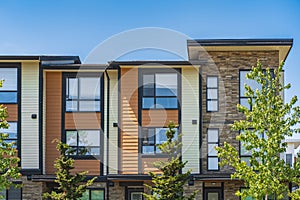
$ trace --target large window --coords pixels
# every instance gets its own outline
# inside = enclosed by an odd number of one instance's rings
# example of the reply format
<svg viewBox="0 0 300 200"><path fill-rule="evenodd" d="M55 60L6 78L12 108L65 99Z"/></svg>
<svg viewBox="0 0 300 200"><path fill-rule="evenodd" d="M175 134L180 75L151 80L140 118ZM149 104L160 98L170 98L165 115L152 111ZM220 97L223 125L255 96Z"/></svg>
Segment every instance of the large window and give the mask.
<svg viewBox="0 0 300 200"><path fill-rule="evenodd" d="M4 198L1 198L1 200L17 200L22 199L22 189L20 188L11 187L9 190L6 190L0 191L0 195Z"/></svg>
<svg viewBox="0 0 300 200"><path fill-rule="evenodd" d="M210 170L219 170L218 161L219 161L217 155L217 151L215 148L219 146L219 131L218 129L214 129L210 128L208 129L207 130L207 153L207 169Z"/></svg>
<svg viewBox="0 0 300 200"><path fill-rule="evenodd" d="M207 111L214 112L214 111L218 111L218 103L219 105L218 98L218 77L214 76L208 76L207 79L207 90L206 88L207 94Z"/></svg>
<svg viewBox="0 0 300 200"><path fill-rule="evenodd" d="M100 86L100 80L101 80L100 76L87 76L79 75L77 76L67 76L66 79L66 111L76 112L77 111L84 111L82 112L91 111L100 111L100 101L101 97Z"/></svg>
<svg viewBox="0 0 300 200"><path fill-rule="evenodd" d="M80 199L81 200L104 200L105 198L105 194L104 189L100 189L94 188L96 189L87 189L83 195Z"/></svg>
<svg viewBox="0 0 300 200"><path fill-rule="evenodd" d="M167 141L166 130L167 132L168 128L142 128L142 153L145 154L154 154L161 153L157 145L162 144L162 143ZM177 136L178 129L176 127L176 132L174 138L178 137Z"/></svg>
<svg viewBox="0 0 300 200"><path fill-rule="evenodd" d="M146 73L148 74L143 74L143 89L142 94L143 92L142 105L143 109L157 108L174 109L178 108L178 98L177 100L178 92L178 78L177 73Z"/></svg>
<svg viewBox="0 0 300 200"><path fill-rule="evenodd" d="M67 131L66 132L66 142L69 146L73 148L74 152L71 154L75 156L87 158L88 157L99 157L100 155L100 130L69 130Z"/></svg>
<svg viewBox="0 0 300 200"><path fill-rule="evenodd" d="M0 128L0 133L4 133L9 135L8 136L5 140L4 138L4 142L9 143L13 143L13 147L16 148L17 148L17 141L18 137L17 132L18 134L17 122L8 122L9 127L7 128L9 129L6 129Z"/></svg>
<svg viewBox="0 0 300 200"><path fill-rule="evenodd" d="M0 103L17 103L17 96L18 92L17 91L18 87L17 68L0 68L0 80L4 80L2 87L0 87Z"/></svg>

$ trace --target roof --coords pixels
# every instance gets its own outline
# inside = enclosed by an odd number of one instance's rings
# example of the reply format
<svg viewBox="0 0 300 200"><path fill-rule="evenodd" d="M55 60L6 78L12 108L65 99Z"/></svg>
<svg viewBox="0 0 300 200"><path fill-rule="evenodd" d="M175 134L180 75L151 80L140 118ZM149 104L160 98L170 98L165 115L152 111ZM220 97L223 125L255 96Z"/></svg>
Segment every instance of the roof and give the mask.
<svg viewBox="0 0 300 200"><path fill-rule="evenodd" d="M48 65L64 62L62 63L75 64L80 64L81 62L79 56L64 56L52 55L54 56L48 55L50 56L42 55L0 55L0 60L14 60L18 61L18 60L22 61L23 60L30 61L35 60L43 62L41 63L43 64Z"/></svg>

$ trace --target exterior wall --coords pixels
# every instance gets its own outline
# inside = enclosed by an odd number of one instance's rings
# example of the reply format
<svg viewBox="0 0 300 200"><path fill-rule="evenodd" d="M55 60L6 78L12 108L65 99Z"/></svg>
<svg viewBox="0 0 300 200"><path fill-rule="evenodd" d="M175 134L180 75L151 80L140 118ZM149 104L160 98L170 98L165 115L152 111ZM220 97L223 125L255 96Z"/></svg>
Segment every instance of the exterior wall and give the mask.
<svg viewBox="0 0 300 200"><path fill-rule="evenodd" d="M120 123L121 133L120 138L120 143L121 153L119 157L121 164L120 168L121 174L138 174L138 113L138 68L121 68L121 79L119 80L121 85L120 98Z"/></svg>
<svg viewBox="0 0 300 200"><path fill-rule="evenodd" d="M179 116L178 110L166 110L162 109L158 110L153 110L149 109L151 110L142 110L142 126L145 127L166 127L169 123L169 121L173 121L176 124L178 124L178 120Z"/></svg>
<svg viewBox="0 0 300 200"><path fill-rule="evenodd" d="M22 74L21 83L21 128L21 165L23 169L39 169L39 121L38 116L36 119L32 119L31 116L33 114L39 115L39 65L36 61L36 63L22 63L21 74Z"/></svg>
<svg viewBox="0 0 300 200"><path fill-rule="evenodd" d="M2 106L6 107L7 112L8 114L7 121L18 121L18 105L16 104L5 104Z"/></svg>
<svg viewBox="0 0 300 200"><path fill-rule="evenodd" d="M182 145L183 143L182 150L182 160L188 162L183 170L185 172L190 169L193 171L191 172L196 174L200 172L199 165L200 160L199 143L199 122L199 116L200 112L199 107L200 106L199 99L199 72L197 68L193 67L186 67L182 69L182 100L181 104L182 114ZM197 122L196 124L192 124L192 120L196 120Z"/></svg>

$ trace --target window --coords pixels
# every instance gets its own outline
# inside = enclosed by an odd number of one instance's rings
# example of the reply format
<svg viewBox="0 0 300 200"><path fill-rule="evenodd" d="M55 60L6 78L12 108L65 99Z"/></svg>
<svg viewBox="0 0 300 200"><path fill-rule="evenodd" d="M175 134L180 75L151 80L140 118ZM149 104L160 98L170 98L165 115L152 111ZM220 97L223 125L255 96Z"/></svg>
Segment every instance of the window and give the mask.
<svg viewBox="0 0 300 200"><path fill-rule="evenodd" d="M218 77L214 76L208 76L207 79L207 90L206 88L207 94L207 111L214 112L214 111L218 111Z"/></svg>
<svg viewBox="0 0 300 200"><path fill-rule="evenodd" d="M101 80L100 76L87 76L80 75L76 76L72 76L66 77L66 111L74 112L79 111L79 112L92 111L100 111L100 80Z"/></svg>
<svg viewBox="0 0 300 200"><path fill-rule="evenodd" d="M291 154L286 154L286 164L288 164L291 168L293 165L293 155Z"/></svg>
<svg viewBox="0 0 300 200"><path fill-rule="evenodd" d="M11 200L22 199L22 189L20 188L11 187L9 190L4 190L0 192L0 194L3 198L0 200Z"/></svg>
<svg viewBox="0 0 300 200"><path fill-rule="evenodd" d="M214 148L219 146L219 130L217 129L213 129L209 128L208 130L207 128L207 164L208 170L219 170L218 161L219 161L217 155L217 150Z"/></svg>
<svg viewBox="0 0 300 200"><path fill-rule="evenodd" d="M72 152L72 155L86 158L87 157L96 157L100 156L100 131L98 130L70 130L66 131L66 142L69 146L73 148L74 152Z"/></svg>
<svg viewBox="0 0 300 200"><path fill-rule="evenodd" d="M167 132L168 128L142 128L142 153L145 154L152 154L161 153L157 145L167 141L166 130ZM174 138L177 138L178 129L176 127L176 132Z"/></svg>
<svg viewBox="0 0 300 200"><path fill-rule="evenodd" d="M98 189L94 188L96 189L87 189L83 195L80 199L81 200L104 200L105 198L105 194L104 189Z"/></svg>
<svg viewBox="0 0 300 200"><path fill-rule="evenodd" d="M8 138L3 140L5 141L3 142L12 143L13 143L13 147L16 148L17 148L17 143L18 133L17 122L8 122L9 126L8 129L6 129L0 128L0 133L4 133L8 134Z"/></svg>
<svg viewBox="0 0 300 200"><path fill-rule="evenodd" d="M143 74L143 89L142 108L144 109L157 108L174 109L178 108L178 102L177 98L178 94L178 78L177 73L152 73L150 74Z"/></svg>
<svg viewBox="0 0 300 200"><path fill-rule="evenodd" d="M0 68L0 79L3 80L4 80L2 87L0 87L0 103L17 103L17 93L18 95L17 89L18 89L17 68Z"/></svg>

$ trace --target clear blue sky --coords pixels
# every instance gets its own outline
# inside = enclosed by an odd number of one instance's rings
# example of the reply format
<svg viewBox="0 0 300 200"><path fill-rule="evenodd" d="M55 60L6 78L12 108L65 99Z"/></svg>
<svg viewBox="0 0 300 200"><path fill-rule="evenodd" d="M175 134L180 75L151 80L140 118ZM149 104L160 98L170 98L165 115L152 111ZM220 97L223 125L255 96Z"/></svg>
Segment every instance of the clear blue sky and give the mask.
<svg viewBox="0 0 300 200"><path fill-rule="evenodd" d="M286 61L285 72L286 70L285 81L292 83L292 89L285 93L287 101L293 95L300 96L300 16L300 0L251 0L247 1L233 0L220 1L216 0L206 1L197 0L191 1L164 0L156 1L139 0L125 1L75 0L32 0L28 1L20 0L1 0L0 5L0 54L48 54L79 55L82 61L96 45L113 35L130 29L146 27L158 27L176 30L196 39L235 38L294 38L294 45Z"/></svg>

